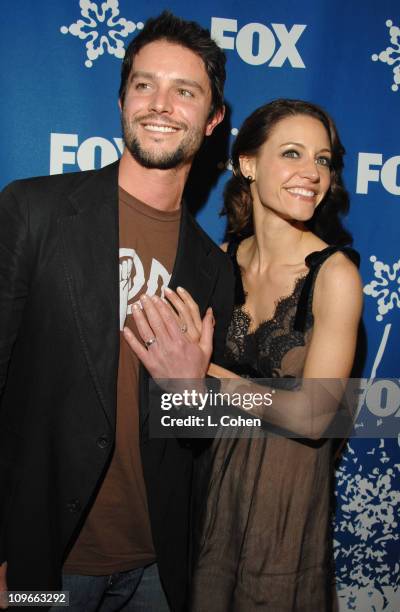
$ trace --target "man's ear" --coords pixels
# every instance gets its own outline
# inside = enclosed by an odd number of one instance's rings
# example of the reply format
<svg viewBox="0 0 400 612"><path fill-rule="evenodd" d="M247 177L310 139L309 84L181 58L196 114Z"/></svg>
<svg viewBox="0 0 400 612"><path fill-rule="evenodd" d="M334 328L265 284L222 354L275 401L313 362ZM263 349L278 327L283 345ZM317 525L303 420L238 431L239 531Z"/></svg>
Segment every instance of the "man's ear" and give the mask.
<svg viewBox="0 0 400 612"><path fill-rule="evenodd" d="M225 114L225 106L220 107L222 108L217 109L213 116L212 117L207 123L205 132L205 136L210 136L218 124L219 124L223 121Z"/></svg>
<svg viewBox="0 0 400 612"><path fill-rule="evenodd" d="M118 100L118 106L121 113L122 111L122 105L120 97Z"/></svg>
<svg viewBox="0 0 400 612"><path fill-rule="evenodd" d="M239 163L242 175L246 178L250 176L254 179L256 178L256 162L255 157L241 156L239 158Z"/></svg>

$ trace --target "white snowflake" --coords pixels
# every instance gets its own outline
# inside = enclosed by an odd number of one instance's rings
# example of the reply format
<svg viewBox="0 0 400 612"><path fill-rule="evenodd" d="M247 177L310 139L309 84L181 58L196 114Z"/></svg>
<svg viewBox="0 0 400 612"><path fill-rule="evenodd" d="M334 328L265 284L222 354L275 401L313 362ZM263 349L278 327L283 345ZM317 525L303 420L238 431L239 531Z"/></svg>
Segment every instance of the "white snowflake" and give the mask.
<svg viewBox="0 0 400 612"><path fill-rule="evenodd" d="M377 535L379 529L380 537L375 542L385 541L385 536L392 533L393 528L397 527L395 508L400 506L400 492L392 489L393 471L390 467L385 473L380 473L376 479L364 478L359 475L343 477L344 491L342 509L345 516L353 517L352 533L359 538L359 542L364 542ZM374 558L380 553L376 548L373 553ZM365 558L369 557L366 551Z"/></svg>
<svg viewBox="0 0 400 612"><path fill-rule="evenodd" d="M399 88L400 82L400 27L393 25L392 20L387 20L385 25L389 28L390 42L393 46L389 46L378 54L374 53L370 58L374 61L380 61L394 67L393 68L393 83L391 89L396 92Z"/></svg>
<svg viewBox="0 0 400 612"><path fill-rule="evenodd" d="M379 589L370 586L366 587L348 586L344 586L338 590L338 598L339 612L346 612L350 611L359 612L398 612L398 590L390 586L385 585Z"/></svg>
<svg viewBox="0 0 400 612"><path fill-rule="evenodd" d="M372 297L377 298L378 313L376 317L376 321L382 321L384 316L397 305L400 309L400 275L398 275L400 268L400 258L392 267L378 260L376 256L372 255L369 260L373 263L374 273L377 280L373 280L364 287L364 293Z"/></svg>
<svg viewBox="0 0 400 612"><path fill-rule="evenodd" d="M136 30L143 28L143 23L139 22L135 23L119 16L119 0L106 0L99 6L97 2L93 2L89 0L80 0L79 4L83 19L79 19L69 26L61 26L60 30L62 34L71 34L78 37L82 40L86 40L86 57L85 65L88 69L93 66L93 61L104 54L105 48L109 54L121 59L123 58L125 52L123 39Z"/></svg>
<svg viewBox="0 0 400 612"><path fill-rule="evenodd" d="M399 594L399 570L397 549L400 537L398 527L400 516L399 468L395 465L384 467L387 456L383 439L379 447L375 444L374 455L381 465L364 469L362 474L354 474L346 453L336 473L339 512L334 528L334 553L337 569L337 588L340 611L349 610L372 612L395 612L399 609L396 605ZM353 450L349 443L348 448L350 456ZM371 455L371 451L366 448L366 455Z"/></svg>

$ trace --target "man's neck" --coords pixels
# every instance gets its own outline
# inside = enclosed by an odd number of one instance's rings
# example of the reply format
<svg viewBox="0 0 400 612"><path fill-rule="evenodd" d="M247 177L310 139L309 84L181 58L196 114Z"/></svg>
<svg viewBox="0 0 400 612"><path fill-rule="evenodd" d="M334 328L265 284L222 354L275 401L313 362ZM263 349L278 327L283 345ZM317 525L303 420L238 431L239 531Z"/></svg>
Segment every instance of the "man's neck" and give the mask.
<svg viewBox="0 0 400 612"><path fill-rule="evenodd" d="M119 186L131 195L150 206L159 210L167 211L171 211L179 209L185 184L190 168L191 163L170 170L148 169L139 164L125 148L125 150L120 161L118 182Z"/></svg>

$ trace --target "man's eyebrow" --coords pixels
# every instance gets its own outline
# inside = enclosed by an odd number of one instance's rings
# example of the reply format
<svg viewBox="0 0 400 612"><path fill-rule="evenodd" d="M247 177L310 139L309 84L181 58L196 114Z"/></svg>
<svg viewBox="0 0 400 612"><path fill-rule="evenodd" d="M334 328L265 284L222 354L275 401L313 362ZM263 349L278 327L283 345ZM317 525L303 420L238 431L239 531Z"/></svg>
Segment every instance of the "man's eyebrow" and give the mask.
<svg viewBox="0 0 400 612"><path fill-rule="evenodd" d="M204 93L204 89L203 88L198 82L191 79L181 78L177 78L179 79L174 79L174 81L177 85L188 86L192 87Z"/></svg>
<svg viewBox="0 0 400 612"><path fill-rule="evenodd" d="M130 81L132 81L137 78L152 79L156 78L154 77L156 76L152 73L144 71L135 71L131 73L130 77Z"/></svg>
<svg viewBox="0 0 400 612"><path fill-rule="evenodd" d="M196 81L191 79L185 78L176 78L171 80L177 85L192 87L198 90L204 94L204 88ZM157 80L157 75L154 73L139 70L132 72L130 79L132 81L138 78L142 78L152 80Z"/></svg>

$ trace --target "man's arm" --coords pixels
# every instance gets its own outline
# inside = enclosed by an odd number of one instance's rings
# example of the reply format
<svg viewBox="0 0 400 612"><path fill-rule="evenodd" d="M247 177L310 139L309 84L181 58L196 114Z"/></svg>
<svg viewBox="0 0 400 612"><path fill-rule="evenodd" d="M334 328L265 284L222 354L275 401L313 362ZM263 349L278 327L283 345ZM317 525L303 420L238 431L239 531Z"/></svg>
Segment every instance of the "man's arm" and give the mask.
<svg viewBox="0 0 400 612"><path fill-rule="evenodd" d="M13 348L17 335L28 292L29 283L28 278L28 243L29 219L28 206L20 203L15 194L15 183L8 186L0 195L0 402L3 393L7 375L8 366Z"/></svg>
<svg viewBox="0 0 400 612"><path fill-rule="evenodd" d="M19 328L28 293L29 262L28 249L29 217L27 205L22 204L22 200L16 198L17 184L11 184L0 195L0 428L5 426L2 408L2 399L6 383L9 364ZM6 554L4 548L4 533L8 504L12 487L12 473L13 465L12 458L4 456L0 447L0 594L7 590L6 575L7 566L5 562ZM3 601L0 597L0 609L6 608L6 604L3 597Z"/></svg>

